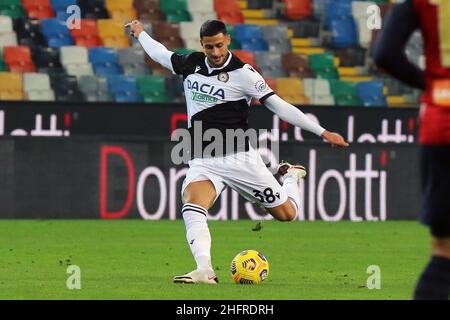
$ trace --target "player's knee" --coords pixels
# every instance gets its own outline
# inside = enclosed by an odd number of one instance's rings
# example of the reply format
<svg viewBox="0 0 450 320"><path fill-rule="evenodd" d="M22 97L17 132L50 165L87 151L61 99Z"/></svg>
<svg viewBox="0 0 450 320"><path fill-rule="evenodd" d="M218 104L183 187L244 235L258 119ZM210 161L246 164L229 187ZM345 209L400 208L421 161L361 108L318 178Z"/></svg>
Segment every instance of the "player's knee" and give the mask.
<svg viewBox="0 0 450 320"><path fill-rule="evenodd" d="M292 221L296 218L296 214L295 210L287 209L288 210L284 210L283 214L280 215L278 219L279 221L286 222Z"/></svg>
<svg viewBox="0 0 450 320"><path fill-rule="evenodd" d="M450 238L433 238L432 248L433 254L433 255L444 256L450 258Z"/></svg>

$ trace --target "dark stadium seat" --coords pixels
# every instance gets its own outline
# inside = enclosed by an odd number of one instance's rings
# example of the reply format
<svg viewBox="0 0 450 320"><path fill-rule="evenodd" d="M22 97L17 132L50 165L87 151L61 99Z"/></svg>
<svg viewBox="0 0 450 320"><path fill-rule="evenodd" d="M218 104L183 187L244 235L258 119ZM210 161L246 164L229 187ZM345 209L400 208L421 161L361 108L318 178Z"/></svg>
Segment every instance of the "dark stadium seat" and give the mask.
<svg viewBox="0 0 450 320"><path fill-rule="evenodd" d="M59 48L54 48L40 47L32 51L32 55L38 72L45 72L51 74L56 74L64 72L60 61L60 52Z"/></svg>
<svg viewBox="0 0 450 320"><path fill-rule="evenodd" d="M79 91L78 86L77 78L74 76L70 76L62 74L52 75L50 77L51 85L55 93L56 101L65 102L81 102L85 100L84 95Z"/></svg>
<svg viewBox="0 0 450 320"><path fill-rule="evenodd" d="M19 44L28 46L32 48L39 47L43 47L47 46L47 41L43 34L41 30L40 20L36 19L29 19L22 17L14 20L14 28L16 32Z"/></svg>
<svg viewBox="0 0 450 320"><path fill-rule="evenodd" d="M335 56L339 58L341 67L345 67L364 66L366 62L366 49L362 48L342 48L344 49L339 49L335 51Z"/></svg>
<svg viewBox="0 0 450 320"><path fill-rule="evenodd" d="M319 38L320 32L320 21L313 19L303 19L305 20L296 21L290 24L292 28L294 37L299 38Z"/></svg>
<svg viewBox="0 0 450 320"><path fill-rule="evenodd" d="M104 5L104 0L77 0L77 2L80 7L82 15L82 18L89 19L107 19L109 18L109 14Z"/></svg>
<svg viewBox="0 0 450 320"><path fill-rule="evenodd" d="M247 0L247 9L272 9L274 6L274 0Z"/></svg>

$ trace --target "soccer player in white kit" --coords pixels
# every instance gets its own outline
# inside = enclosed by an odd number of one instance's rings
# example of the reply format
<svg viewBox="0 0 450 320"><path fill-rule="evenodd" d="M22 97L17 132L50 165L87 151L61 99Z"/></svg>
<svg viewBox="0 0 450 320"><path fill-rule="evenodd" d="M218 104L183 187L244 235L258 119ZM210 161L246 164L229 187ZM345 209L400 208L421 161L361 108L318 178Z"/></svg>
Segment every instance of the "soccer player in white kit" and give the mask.
<svg viewBox="0 0 450 320"><path fill-rule="evenodd" d="M173 53L148 35L139 21L135 20L129 24L131 35L138 39L145 51L152 59L176 74L183 75L188 117L188 128L192 129L195 122L201 122L203 130L214 129L224 132L228 129L247 130L249 106L252 98L259 99L266 107L288 123L314 133L323 138L334 146L347 147L348 143L338 134L327 131L295 107L278 97L266 83L260 74L249 65L242 62L228 50L231 40L224 23L217 20L207 20L200 29L200 41L204 51L185 55ZM215 158L192 157L182 188L183 205L182 212L186 228L186 237L197 266L194 271L174 278L174 283L201 283L214 284L219 283L211 263L211 238L207 223L207 213L225 187L229 186L250 201L262 206L278 221L291 221L296 217L299 207L299 197L298 180L307 174L303 166L281 163L278 170L283 180L283 186L279 183L265 165L257 152L251 146L246 144L243 150L230 154L221 155L222 162L217 162Z"/></svg>

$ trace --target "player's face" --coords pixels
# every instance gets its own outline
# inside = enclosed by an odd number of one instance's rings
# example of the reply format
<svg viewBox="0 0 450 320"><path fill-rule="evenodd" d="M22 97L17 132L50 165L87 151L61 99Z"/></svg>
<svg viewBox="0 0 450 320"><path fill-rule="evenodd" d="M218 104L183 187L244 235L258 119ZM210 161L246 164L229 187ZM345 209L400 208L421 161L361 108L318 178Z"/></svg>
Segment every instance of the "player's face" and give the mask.
<svg viewBox="0 0 450 320"><path fill-rule="evenodd" d="M203 47L209 63L213 67L219 67L223 65L226 61L228 57L228 46L230 45L231 39L229 35L224 35L222 32L214 36L205 36L201 39L201 43Z"/></svg>

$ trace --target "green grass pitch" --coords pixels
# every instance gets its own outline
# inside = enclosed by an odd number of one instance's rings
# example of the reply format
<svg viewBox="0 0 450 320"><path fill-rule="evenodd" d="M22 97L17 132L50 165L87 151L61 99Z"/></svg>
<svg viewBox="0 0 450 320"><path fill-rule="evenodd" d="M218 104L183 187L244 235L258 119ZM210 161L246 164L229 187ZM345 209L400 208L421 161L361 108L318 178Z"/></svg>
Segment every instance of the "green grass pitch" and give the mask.
<svg viewBox="0 0 450 320"><path fill-rule="evenodd" d="M218 286L173 284L172 277L194 269L194 262L185 239L185 229L182 221L154 221L132 220L109 221L91 220L0 220L0 299L168 299L172 300L199 299L276 299L410 299L418 276L428 260L429 238L427 229L414 221L402 222L299 222L283 223L275 221L265 221L261 231L252 231L256 221L209 221L213 242L212 248L213 262L220 281ZM233 284L229 271L232 258L243 249L255 249L261 251L267 258L270 264L270 275L263 285L257 286ZM66 286L68 265L78 265L81 270L81 290L69 290ZM371 265L378 265L381 271L381 289L370 290L365 286L370 275L366 270Z"/></svg>

